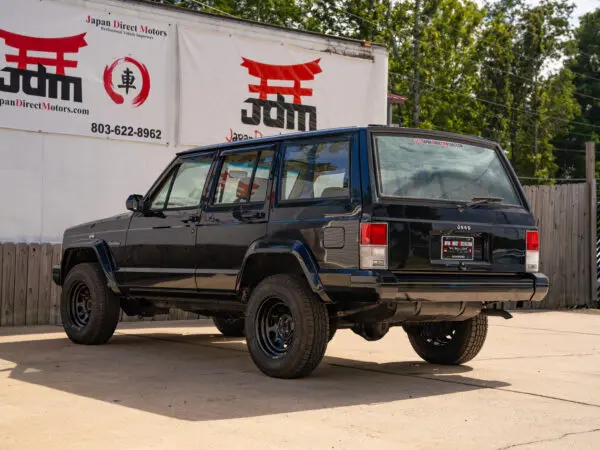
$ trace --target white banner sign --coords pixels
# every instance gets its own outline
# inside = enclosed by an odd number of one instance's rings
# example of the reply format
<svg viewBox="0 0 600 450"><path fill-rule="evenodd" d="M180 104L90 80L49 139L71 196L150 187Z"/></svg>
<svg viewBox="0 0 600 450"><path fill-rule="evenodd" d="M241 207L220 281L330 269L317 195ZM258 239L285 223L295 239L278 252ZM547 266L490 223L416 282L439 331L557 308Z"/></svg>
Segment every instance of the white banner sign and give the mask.
<svg viewBox="0 0 600 450"><path fill-rule="evenodd" d="M167 23L153 23L138 17L112 14L95 9L86 9L57 2L33 0L4 2L0 22L0 127L158 143L167 143L167 111L165 106L173 94L169 89L169 41L176 30Z"/></svg>
<svg viewBox="0 0 600 450"><path fill-rule="evenodd" d="M305 36L291 34L283 39L281 35L271 38L267 35L250 37L217 31L213 32L184 28L179 29L181 87L180 144L196 145L248 139L289 132L386 122L387 77L387 57L383 51L374 57L381 59L374 61L372 51L362 55L345 56L337 53L335 45L323 41L307 41Z"/></svg>

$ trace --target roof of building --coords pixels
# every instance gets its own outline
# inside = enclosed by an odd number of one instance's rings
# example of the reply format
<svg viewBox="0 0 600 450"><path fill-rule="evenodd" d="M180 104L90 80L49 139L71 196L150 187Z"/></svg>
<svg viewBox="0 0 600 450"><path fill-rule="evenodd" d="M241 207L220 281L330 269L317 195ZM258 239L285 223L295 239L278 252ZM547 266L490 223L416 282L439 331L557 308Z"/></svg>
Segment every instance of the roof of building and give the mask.
<svg viewBox="0 0 600 450"><path fill-rule="evenodd" d="M316 36L348 42L363 46L371 46L375 47L386 48L386 46L382 44L365 41L344 37L331 35L305 30L291 28L237 17L230 15L212 13L204 11L194 10L174 5L156 2L149 0L121 0L121 2L126 3L141 4L145 6L184 13L216 18L227 21L241 23L258 26L290 32Z"/></svg>

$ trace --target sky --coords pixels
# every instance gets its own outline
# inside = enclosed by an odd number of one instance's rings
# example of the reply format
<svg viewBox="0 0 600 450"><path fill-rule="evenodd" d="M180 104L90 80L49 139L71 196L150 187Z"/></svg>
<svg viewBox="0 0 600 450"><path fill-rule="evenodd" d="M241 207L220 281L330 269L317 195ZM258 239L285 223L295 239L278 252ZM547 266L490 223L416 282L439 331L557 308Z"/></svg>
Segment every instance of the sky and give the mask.
<svg viewBox="0 0 600 450"><path fill-rule="evenodd" d="M579 23L579 17L600 7L600 0L571 0L576 6L573 16L573 24L576 25ZM535 5L539 3L539 0L526 0L526 2L532 5ZM486 0L475 0L478 4L483 5Z"/></svg>
<svg viewBox="0 0 600 450"><path fill-rule="evenodd" d="M592 11L600 7L600 0L577 0L574 2L576 5L576 9L573 15L577 18L584 14Z"/></svg>

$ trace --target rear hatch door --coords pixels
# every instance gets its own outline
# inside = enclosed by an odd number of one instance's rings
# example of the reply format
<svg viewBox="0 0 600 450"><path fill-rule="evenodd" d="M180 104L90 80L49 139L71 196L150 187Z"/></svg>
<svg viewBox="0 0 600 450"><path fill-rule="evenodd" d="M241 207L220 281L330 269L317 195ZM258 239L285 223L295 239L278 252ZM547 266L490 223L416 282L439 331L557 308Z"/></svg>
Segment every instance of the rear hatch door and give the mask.
<svg viewBox="0 0 600 450"><path fill-rule="evenodd" d="M416 132L373 132L370 158L375 192L371 221L388 223L388 269L395 272L445 272L468 271L472 273L500 274L526 272L526 230L535 228L535 223L517 179L501 149L486 141L453 135L424 134Z"/></svg>

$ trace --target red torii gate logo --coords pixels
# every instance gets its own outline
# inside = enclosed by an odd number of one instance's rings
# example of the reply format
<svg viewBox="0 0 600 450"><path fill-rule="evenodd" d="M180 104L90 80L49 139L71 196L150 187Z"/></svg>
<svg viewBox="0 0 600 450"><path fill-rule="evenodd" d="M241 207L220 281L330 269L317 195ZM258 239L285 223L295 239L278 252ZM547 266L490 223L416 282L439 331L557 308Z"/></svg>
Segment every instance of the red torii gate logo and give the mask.
<svg viewBox="0 0 600 450"><path fill-rule="evenodd" d="M58 86L61 86L61 100L71 101L71 86L73 86L73 101L82 103L82 83L79 77L68 76L64 73L66 68L75 68L79 65L76 60L66 59L65 54L70 53L78 53L80 48L87 46L85 39L86 33L67 37L53 38L44 38L21 35L0 29L0 37L4 40L6 45L18 50L17 54L5 54L6 63L16 63L17 67L5 67L2 71L10 74L10 80L8 84L0 78L0 91L12 93L17 93L22 90L24 94L41 97L58 98ZM48 56L31 55L27 52L37 52L48 53ZM49 73L46 67L55 67L55 73ZM31 65L36 66L37 71L27 69ZM33 84L32 80L37 80Z"/></svg>
<svg viewBox="0 0 600 450"><path fill-rule="evenodd" d="M267 95L272 94L293 95L293 104L302 104L301 97L306 96L312 96L314 89L301 87L301 81L314 80L316 74L322 73L322 69L319 65L320 59L315 60L307 63L295 65L275 65L265 64L253 61L243 57L241 66L248 68L249 75L260 78L260 85L251 84L248 86L251 93L259 93L259 99L263 100L267 100ZM272 86L268 84L269 80L277 80L294 81L294 87L278 86Z"/></svg>
<svg viewBox="0 0 600 450"><path fill-rule="evenodd" d="M315 130L317 126L317 114L316 107L302 104L302 97L309 97L313 95L313 89L302 87L301 82L314 80L316 75L322 72L319 59L302 64L292 65L274 65L257 62L243 57L241 66L248 68L248 74L260 79L260 84L248 84L249 92L259 94L258 98L249 98L244 102L253 104L251 117L245 109L241 111L241 119L244 124L253 125L258 125L262 122L265 126L278 128L295 129L297 120L297 130L306 130L306 118L309 117L308 129ZM268 81L292 81L294 86L270 85ZM292 96L292 103L287 103L284 96ZM276 95L277 100L269 100L268 95ZM273 108L276 112L276 118L271 117Z"/></svg>

